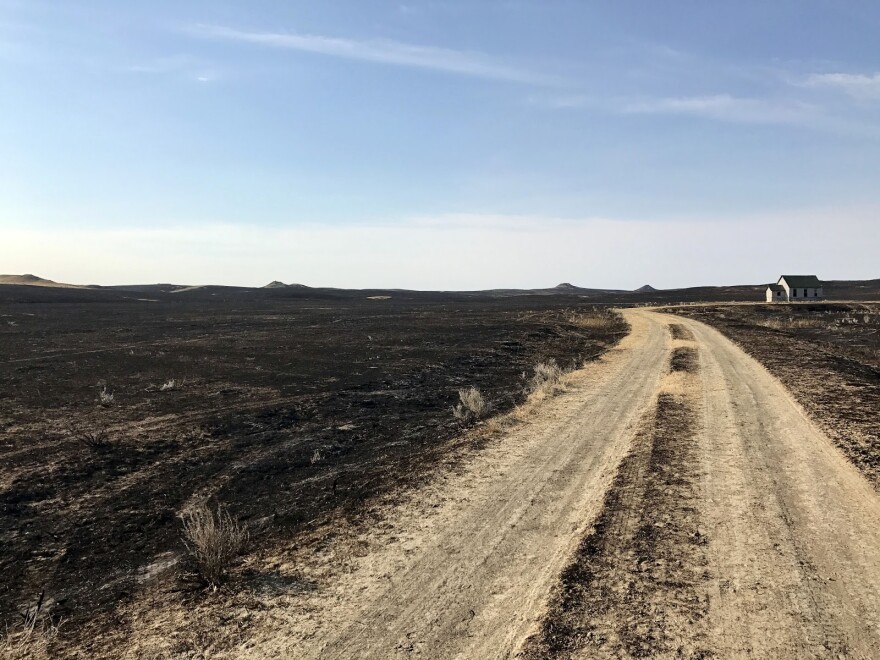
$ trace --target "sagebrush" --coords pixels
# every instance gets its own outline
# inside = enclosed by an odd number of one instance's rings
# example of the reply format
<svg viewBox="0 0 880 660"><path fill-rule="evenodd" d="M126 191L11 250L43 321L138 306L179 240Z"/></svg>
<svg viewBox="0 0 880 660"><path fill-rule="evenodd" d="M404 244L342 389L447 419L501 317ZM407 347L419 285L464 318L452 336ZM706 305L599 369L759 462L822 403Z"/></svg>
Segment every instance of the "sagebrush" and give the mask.
<svg viewBox="0 0 880 660"><path fill-rule="evenodd" d="M214 511L204 503L192 508L182 514L184 542L200 574L208 584L215 588L222 582L235 559L243 553L249 541L249 533L247 527L239 523L220 505Z"/></svg>
<svg viewBox="0 0 880 660"><path fill-rule="evenodd" d="M460 403L453 407L453 413L456 419L462 422L466 422L484 417L490 411L491 407L477 387L472 387L460 389L458 393L459 395Z"/></svg>

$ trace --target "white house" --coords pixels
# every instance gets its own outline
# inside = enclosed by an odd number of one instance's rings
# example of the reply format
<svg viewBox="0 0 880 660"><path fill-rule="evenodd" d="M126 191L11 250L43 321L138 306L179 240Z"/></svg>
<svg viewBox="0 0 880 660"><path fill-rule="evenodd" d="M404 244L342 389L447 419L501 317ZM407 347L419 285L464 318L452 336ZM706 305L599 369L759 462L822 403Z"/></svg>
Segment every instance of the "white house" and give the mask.
<svg viewBox="0 0 880 660"><path fill-rule="evenodd" d="M782 275L776 283L768 285L766 292L766 302L790 302L820 300L824 297L822 284L815 275Z"/></svg>

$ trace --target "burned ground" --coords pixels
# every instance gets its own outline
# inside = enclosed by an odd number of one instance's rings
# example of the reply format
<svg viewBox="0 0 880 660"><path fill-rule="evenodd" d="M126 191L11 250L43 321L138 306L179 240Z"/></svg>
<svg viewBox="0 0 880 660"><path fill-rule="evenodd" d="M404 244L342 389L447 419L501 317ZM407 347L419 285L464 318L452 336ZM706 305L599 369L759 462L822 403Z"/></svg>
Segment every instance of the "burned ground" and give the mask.
<svg viewBox="0 0 880 660"><path fill-rule="evenodd" d="M371 300L365 296L319 296L188 294L128 296L75 291L78 302L62 302L54 290L42 303L28 302L23 292L0 306L0 360L5 365L0 380L0 536L2 540L0 610L6 623L45 589L47 614L66 619L61 643L89 655L89 637L110 625L124 635L126 622L113 614L138 588L140 578L157 570L156 559L181 552L179 511L200 498L222 503L252 527L257 545L294 541L301 531L340 513L357 522L365 502L389 490L418 484L449 455L460 429L450 413L460 387L477 385L498 412L523 399L523 376L536 362L554 359L566 368L596 357L626 332L622 320L592 310L576 297L486 299L445 297ZM604 317L608 323L578 324L572 316L582 311Z"/></svg>
<svg viewBox="0 0 880 660"><path fill-rule="evenodd" d="M811 417L876 487L880 488L880 351L880 303L858 303L836 304L820 304L705 306L684 307L671 310L711 325L732 339L782 381Z"/></svg>
<svg viewBox="0 0 880 660"><path fill-rule="evenodd" d="M673 340L694 341L694 334L687 328L680 323L670 324L670 332Z"/></svg>
<svg viewBox="0 0 880 660"><path fill-rule="evenodd" d="M695 348L686 346L675 348L672 353L671 360L671 371L695 372L698 367L698 354Z"/></svg>

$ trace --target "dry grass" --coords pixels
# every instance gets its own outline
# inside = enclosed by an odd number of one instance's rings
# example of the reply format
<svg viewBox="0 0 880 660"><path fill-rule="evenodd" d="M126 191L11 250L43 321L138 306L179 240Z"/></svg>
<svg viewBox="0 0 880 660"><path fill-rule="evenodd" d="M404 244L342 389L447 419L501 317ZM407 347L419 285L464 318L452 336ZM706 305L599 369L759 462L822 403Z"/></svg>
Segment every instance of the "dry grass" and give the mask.
<svg viewBox="0 0 880 660"><path fill-rule="evenodd" d="M534 372L529 382L528 391L532 393L542 391L546 391L559 382L563 374L563 370L558 365L554 359L536 364L534 368Z"/></svg>
<svg viewBox="0 0 880 660"><path fill-rule="evenodd" d="M220 505L214 512L204 502L182 514L184 543L194 561L199 573L209 585L215 588L221 584L234 560L244 551L249 540L249 533L246 526L240 524Z"/></svg>
<svg viewBox="0 0 880 660"><path fill-rule="evenodd" d="M179 388L176 379L169 379L159 387L160 391L171 391Z"/></svg>
<svg viewBox="0 0 880 660"><path fill-rule="evenodd" d="M785 317L757 320L755 324L765 327L776 330L804 329L824 327L827 323L821 319L805 318L797 318L791 316Z"/></svg>
<svg viewBox="0 0 880 660"><path fill-rule="evenodd" d="M55 622L50 618L41 616L41 612L45 593L41 593L35 607L29 608L21 614L22 620L20 626L10 630L8 627L0 638L0 657L4 660L28 660L51 657L47 648L57 635L61 625L61 621Z"/></svg>
<svg viewBox="0 0 880 660"><path fill-rule="evenodd" d="M491 409L491 405L486 401L479 390L475 387L460 389L458 393L460 401L453 409L453 414L456 419L463 423L465 423L485 417Z"/></svg>
<svg viewBox="0 0 880 660"><path fill-rule="evenodd" d="M568 320L571 324L581 328L590 329L609 330L617 327L621 322L619 315L615 312L611 310L596 310L589 313L583 313L573 314L569 316Z"/></svg>

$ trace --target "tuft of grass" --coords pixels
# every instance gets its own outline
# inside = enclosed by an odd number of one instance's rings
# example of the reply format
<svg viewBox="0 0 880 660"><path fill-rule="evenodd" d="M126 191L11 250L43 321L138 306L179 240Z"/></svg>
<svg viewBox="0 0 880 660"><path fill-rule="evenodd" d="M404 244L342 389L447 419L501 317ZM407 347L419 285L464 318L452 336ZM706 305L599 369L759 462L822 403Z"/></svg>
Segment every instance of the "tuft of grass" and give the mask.
<svg viewBox="0 0 880 660"><path fill-rule="evenodd" d="M77 442L86 448L96 452L106 452L114 448L117 444L109 438L105 429L98 429L91 431L87 431L75 437Z"/></svg>
<svg viewBox="0 0 880 660"><path fill-rule="evenodd" d="M159 387L160 391L170 391L174 390L178 388L178 382L174 379L169 379Z"/></svg>
<svg viewBox="0 0 880 660"><path fill-rule="evenodd" d="M108 390L106 386L102 386L98 394L98 403L102 406L107 407L113 404L115 397L113 393Z"/></svg>
<svg viewBox="0 0 880 660"><path fill-rule="evenodd" d="M0 638L0 658L7 660L20 660L49 657L48 648L53 639L57 637L62 621L55 622L51 617L42 616L41 612L44 601L45 592L41 592L36 605L20 613L21 619L20 625L11 629L7 627L5 631Z"/></svg>
<svg viewBox="0 0 880 660"><path fill-rule="evenodd" d="M535 365L533 374L529 382L528 389L531 393L547 390L558 383L563 375L563 371L553 358L546 362L542 362Z"/></svg>
<svg viewBox="0 0 880 660"><path fill-rule="evenodd" d="M200 575L215 590L222 583L235 559L243 553L249 541L250 537L247 527L237 522L223 507L218 505L217 510L211 510L206 503L201 503L181 515L183 523L182 533L185 545L191 556Z"/></svg>
<svg viewBox="0 0 880 660"><path fill-rule="evenodd" d="M488 414L491 409L491 405L484 398L478 388L473 387L460 389L458 393L459 395L460 403L453 407L453 415L460 422L465 423L482 418Z"/></svg>

